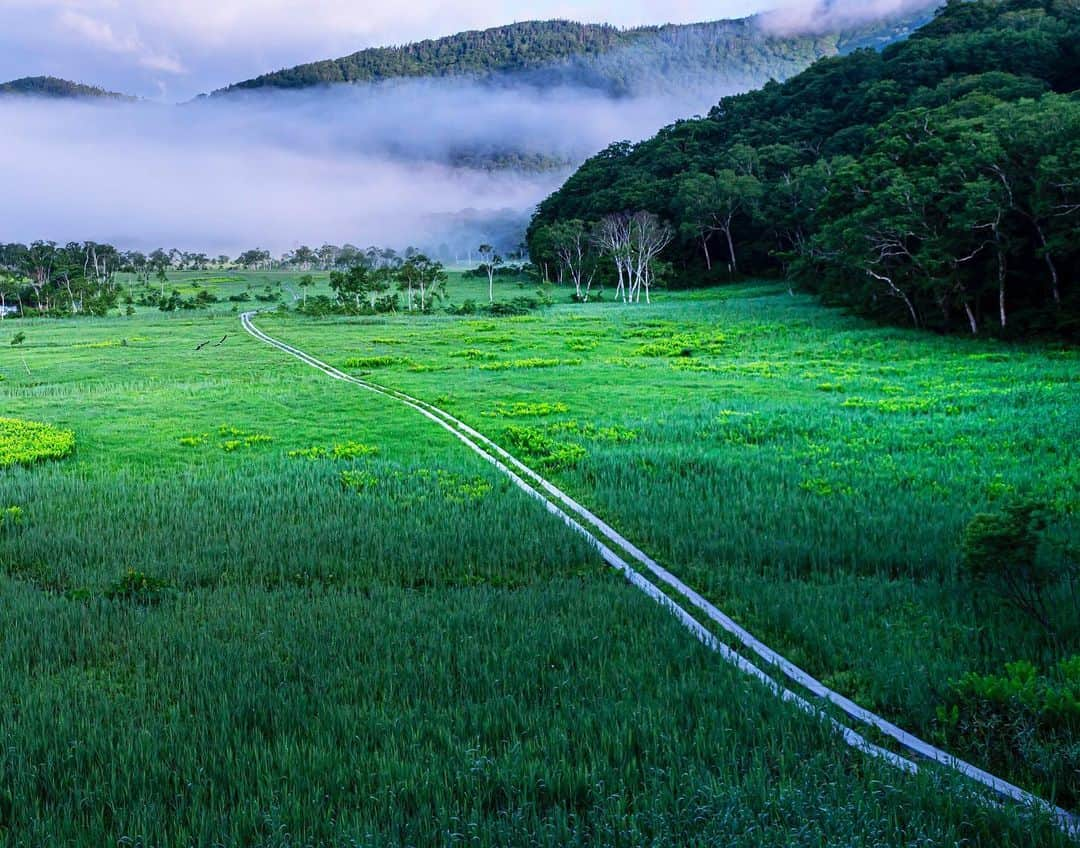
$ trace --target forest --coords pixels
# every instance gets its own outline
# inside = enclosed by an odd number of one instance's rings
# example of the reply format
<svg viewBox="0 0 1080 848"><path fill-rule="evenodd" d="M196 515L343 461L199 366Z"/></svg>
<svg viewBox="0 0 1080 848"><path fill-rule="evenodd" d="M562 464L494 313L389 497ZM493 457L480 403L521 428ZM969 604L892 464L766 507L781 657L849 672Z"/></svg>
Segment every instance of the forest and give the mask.
<svg viewBox="0 0 1080 848"><path fill-rule="evenodd" d="M811 35L782 35L768 31L757 18L622 29L607 25L583 24L562 20L525 22L400 46L366 49L339 59L316 62L274 72L232 85L214 94L269 88L299 88L340 83L360 83L407 77L470 77L498 81L503 75L512 74L515 82L528 81L543 89L561 85L587 86L621 97L664 85L745 87L745 81L789 77L817 58L902 37L928 17L925 11L895 20L880 21L846 32Z"/></svg>
<svg viewBox="0 0 1080 848"><path fill-rule="evenodd" d="M33 76L0 83L0 96L11 95L57 98L100 98L129 100L133 98L95 86L83 84L51 76Z"/></svg>
<svg viewBox="0 0 1080 848"><path fill-rule="evenodd" d="M658 217L671 231L670 243L653 259L656 274L684 286L708 285L743 276L781 277L831 303L881 321L942 331L1015 337L1035 333L1080 336L1080 289L1073 283L1080 267L1080 98L1080 8L1057 0L952 1L907 41L821 60L788 81L722 99L707 117L677 122L641 144L616 143L591 159L538 208L527 236L533 260L553 274L614 279L621 260L618 246L606 245L602 234L617 217L641 210Z"/></svg>

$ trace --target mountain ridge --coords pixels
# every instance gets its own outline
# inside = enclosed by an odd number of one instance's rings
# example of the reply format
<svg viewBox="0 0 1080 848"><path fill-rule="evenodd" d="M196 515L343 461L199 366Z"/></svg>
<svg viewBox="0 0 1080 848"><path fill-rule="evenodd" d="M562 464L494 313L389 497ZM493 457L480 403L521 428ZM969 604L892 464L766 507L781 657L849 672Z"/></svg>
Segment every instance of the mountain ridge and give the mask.
<svg viewBox="0 0 1080 848"><path fill-rule="evenodd" d="M122 93L110 91L100 87L76 82L54 76L40 75L23 77L0 83L0 96L8 95L38 97L57 99L75 99L79 98L133 101L137 98Z"/></svg>
<svg viewBox="0 0 1080 848"><path fill-rule="evenodd" d="M622 29L608 24L588 24L562 19L522 22L392 46L366 48L338 58L305 63L263 74L215 90L210 96L218 97L244 91L268 89L301 89L339 84L357 84L420 78L494 78L500 75L530 76L538 87L570 82L608 89L614 94L627 94L617 61L634 50L655 54L668 67L675 66L704 72L736 66L759 77L762 73L782 77L798 71L819 57L844 53L862 46L880 46L906 36L931 17L929 2L923 11L851 29L811 35L779 35L766 30L759 16L681 24L653 25Z"/></svg>

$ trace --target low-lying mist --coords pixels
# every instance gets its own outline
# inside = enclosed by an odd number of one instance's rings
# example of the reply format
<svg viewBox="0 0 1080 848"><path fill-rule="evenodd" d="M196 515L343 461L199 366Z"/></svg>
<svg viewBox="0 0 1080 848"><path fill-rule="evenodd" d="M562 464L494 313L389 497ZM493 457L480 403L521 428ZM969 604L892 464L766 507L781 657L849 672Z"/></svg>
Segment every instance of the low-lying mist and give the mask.
<svg viewBox="0 0 1080 848"><path fill-rule="evenodd" d="M278 252L306 242L429 246L449 238L483 240L496 235L480 231L473 236L447 224L460 217L481 231L484 217L521 220L585 158L615 140L644 138L674 119L706 110L724 91L614 98L603 92L567 84L548 90L506 79L495 84L455 80L420 80L295 91L263 91L178 105L0 98L0 124L7 129L0 143L0 169L5 201L0 207L0 241L94 239L132 248L173 247L231 253L258 245Z"/></svg>

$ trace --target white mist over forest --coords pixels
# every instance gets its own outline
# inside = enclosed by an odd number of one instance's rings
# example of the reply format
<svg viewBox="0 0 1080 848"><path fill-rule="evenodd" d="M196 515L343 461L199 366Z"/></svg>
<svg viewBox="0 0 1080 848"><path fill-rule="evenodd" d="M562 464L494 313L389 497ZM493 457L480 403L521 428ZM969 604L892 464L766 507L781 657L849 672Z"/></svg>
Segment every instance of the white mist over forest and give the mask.
<svg viewBox="0 0 1080 848"><path fill-rule="evenodd" d="M567 85L552 89L454 80L420 80L296 91L263 91L172 106L160 104L8 98L0 100L0 125L14 129L0 144L5 203L0 208L0 241L93 239L141 250L160 246L230 253L257 246L280 252L306 242L433 246L448 239L474 241L500 237L479 226L474 234L461 232L462 222L487 218L520 227L536 203L560 184L572 167L617 139L643 139L671 120L706 110L723 92L613 98L597 91ZM506 157L541 162L541 167L506 167Z"/></svg>

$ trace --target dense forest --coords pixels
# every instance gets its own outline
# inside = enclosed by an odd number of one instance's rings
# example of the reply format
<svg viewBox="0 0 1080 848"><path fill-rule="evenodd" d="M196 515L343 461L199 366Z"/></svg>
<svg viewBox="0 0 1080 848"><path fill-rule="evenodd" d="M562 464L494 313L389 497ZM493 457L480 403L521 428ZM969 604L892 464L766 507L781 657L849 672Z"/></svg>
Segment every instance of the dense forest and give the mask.
<svg viewBox="0 0 1080 848"><path fill-rule="evenodd" d="M656 259L658 273L684 286L720 282L737 275L783 275L826 300L883 320L939 330L1014 336L1037 331L1080 336L1080 97L1080 7L1067 0L952 0L932 21L902 43L821 60L789 81L721 100L706 118L682 121L637 146L618 142L589 161L540 207L529 229L529 246L536 264L565 276L615 276L619 245L605 247L603 232L617 215L645 210L671 229L670 241Z"/></svg>
<svg viewBox="0 0 1080 848"><path fill-rule="evenodd" d="M525 22L400 46L366 49L342 58L301 65L238 83L215 94L266 88L298 88L337 83L358 83L400 78L464 76L495 80L511 73L515 82L531 82L540 88L564 84L586 85L618 96L642 92L661 79L668 85L745 85L745 81L788 77L819 57L842 53L863 45L900 39L925 18L925 14L876 24L856 31L809 36L780 36L766 31L755 18L686 25L670 25L622 30L608 25L589 25L562 20Z"/></svg>
<svg viewBox="0 0 1080 848"><path fill-rule="evenodd" d="M101 98L129 100L133 98L97 87L78 83L50 76L35 76L22 78L0 84L0 95L21 95L54 98Z"/></svg>

